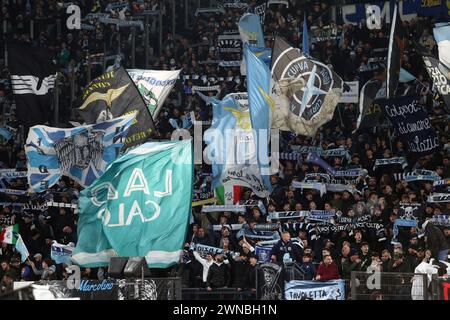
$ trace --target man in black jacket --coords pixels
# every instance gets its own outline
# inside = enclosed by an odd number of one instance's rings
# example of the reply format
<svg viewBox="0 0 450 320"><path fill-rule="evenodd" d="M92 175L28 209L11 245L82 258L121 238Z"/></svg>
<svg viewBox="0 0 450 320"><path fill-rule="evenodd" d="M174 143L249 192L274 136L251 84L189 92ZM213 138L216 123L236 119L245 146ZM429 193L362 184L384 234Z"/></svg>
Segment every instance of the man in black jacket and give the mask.
<svg viewBox="0 0 450 320"><path fill-rule="evenodd" d="M299 247L295 244L291 242L290 234L287 230L282 233L282 239L278 243L273 246L271 253L271 260L279 264L287 261L292 262L296 262L301 263L301 253Z"/></svg>
<svg viewBox="0 0 450 320"><path fill-rule="evenodd" d="M449 246L443 232L436 226L428 220L423 223L422 228L424 230L427 241L427 246L432 252L434 258L444 261L449 251Z"/></svg>
<svg viewBox="0 0 450 320"><path fill-rule="evenodd" d="M230 278L230 272L228 264L224 262L223 255L217 254L214 258L214 263L210 267L208 272L207 281L207 290L211 292L213 288L220 288L229 286Z"/></svg>

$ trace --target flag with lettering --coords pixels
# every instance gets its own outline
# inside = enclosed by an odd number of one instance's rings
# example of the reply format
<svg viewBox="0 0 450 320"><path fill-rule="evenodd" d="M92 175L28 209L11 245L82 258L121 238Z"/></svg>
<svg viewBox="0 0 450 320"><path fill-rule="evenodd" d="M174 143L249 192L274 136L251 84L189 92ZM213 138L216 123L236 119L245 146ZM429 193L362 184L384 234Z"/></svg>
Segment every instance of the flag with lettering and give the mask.
<svg viewBox="0 0 450 320"><path fill-rule="evenodd" d="M165 100L174 86L177 80L181 70L154 70L132 69L126 70L134 82L145 102L154 120L157 118Z"/></svg>
<svg viewBox="0 0 450 320"><path fill-rule="evenodd" d="M81 126L69 129L55 128L44 126L35 126L30 129L25 148L27 159L29 185L33 192L42 192L54 185L64 175L71 177L84 187L90 185L103 174L106 168L119 154L124 144L129 128L135 120L136 113L134 113L97 124Z"/></svg>
<svg viewBox="0 0 450 320"><path fill-rule="evenodd" d="M124 150L141 144L147 141L155 128L152 116L145 102L127 71L122 67L107 72L93 80L87 85L82 96L82 101L78 111L87 124L93 124L124 115L137 112L136 120L131 127L124 146Z"/></svg>
<svg viewBox="0 0 450 320"><path fill-rule="evenodd" d="M272 128L288 131L307 136L314 137L319 127L331 120L335 109L344 90L344 83L340 77L326 65L320 62L309 59L298 49L292 47L284 40L277 36L273 47L271 71L272 79L270 92L275 102L275 107L272 113Z"/></svg>
<svg viewBox="0 0 450 320"><path fill-rule="evenodd" d="M419 103L419 98L416 96L404 96L396 98L385 100L382 110L395 128L396 132L408 146L409 152L421 156L434 153L440 149L440 142L423 107Z"/></svg>
<svg viewBox="0 0 450 320"><path fill-rule="evenodd" d="M149 268L166 268L179 262L187 231L191 210L194 171L193 162L193 149L191 140L165 142L150 142L133 149L114 161L100 178L81 192L79 202L78 241L72 256L72 262L84 267L94 267L107 266L111 257L123 257L136 256L145 257Z"/></svg>
<svg viewBox="0 0 450 320"><path fill-rule="evenodd" d="M438 60L430 56L423 56L424 64L425 62L425 67L432 81L434 89L438 91L439 95L445 103L447 110L450 110L450 68L449 68Z"/></svg>
<svg viewBox="0 0 450 320"><path fill-rule="evenodd" d="M365 83L361 90L360 94L359 105L359 112L357 121L356 130L360 128L368 128L375 127L378 123L380 117L382 113L379 105L376 100L385 97L386 91L383 81L376 79L371 79Z"/></svg>

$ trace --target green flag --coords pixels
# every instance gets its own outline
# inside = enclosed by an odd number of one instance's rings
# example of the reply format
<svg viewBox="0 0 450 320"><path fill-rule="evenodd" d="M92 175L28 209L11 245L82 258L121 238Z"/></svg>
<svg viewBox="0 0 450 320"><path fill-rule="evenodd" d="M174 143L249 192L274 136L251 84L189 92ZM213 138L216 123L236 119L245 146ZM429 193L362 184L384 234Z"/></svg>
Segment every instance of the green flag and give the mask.
<svg viewBox="0 0 450 320"><path fill-rule="evenodd" d="M159 143L146 143L116 159L107 169L105 173L88 188L82 191L79 200L78 242L71 259L77 264L84 267L95 267L108 265L110 257L119 256L141 256L146 258L148 266L152 268L165 268L179 262L180 254L185 240L191 209L193 181L193 151L190 140Z"/></svg>

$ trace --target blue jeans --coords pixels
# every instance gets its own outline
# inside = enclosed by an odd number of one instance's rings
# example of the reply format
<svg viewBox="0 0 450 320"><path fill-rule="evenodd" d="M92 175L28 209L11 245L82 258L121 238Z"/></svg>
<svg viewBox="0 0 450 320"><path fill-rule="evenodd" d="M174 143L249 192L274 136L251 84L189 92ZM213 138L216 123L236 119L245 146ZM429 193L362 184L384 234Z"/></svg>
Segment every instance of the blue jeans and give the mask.
<svg viewBox="0 0 450 320"><path fill-rule="evenodd" d="M444 250L440 250L438 253L438 257L440 261L445 261L446 256L447 257L449 250L450 249L446 249Z"/></svg>

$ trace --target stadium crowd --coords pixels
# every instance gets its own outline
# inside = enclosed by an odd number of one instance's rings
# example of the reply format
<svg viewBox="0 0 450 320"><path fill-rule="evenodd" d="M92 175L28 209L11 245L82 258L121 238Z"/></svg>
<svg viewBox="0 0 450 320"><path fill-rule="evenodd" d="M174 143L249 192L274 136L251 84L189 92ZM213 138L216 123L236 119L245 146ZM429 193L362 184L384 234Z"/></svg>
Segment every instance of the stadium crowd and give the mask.
<svg viewBox="0 0 450 320"><path fill-rule="evenodd" d="M331 157L324 159L336 168L360 167L368 171L367 186L360 193L342 192L329 192L321 196L319 191L294 189L290 186L293 180L301 181L309 173L322 172L320 168L305 162L306 154L298 160L281 160L279 173L270 177L273 191L263 210L258 206L249 208L246 213L219 212L206 214L201 212L201 206L193 208L194 222L190 225L182 261L172 272L182 276L185 287L204 287L208 290L224 287L251 290L256 289L254 269L259 262L255 252L258 240L238 235L229 225L242 224L251 231L259 224L279 223L280 239L270 253L270 261L281 264L287 260L298 262L307 280L349 279L351 271L365 271L370 267L387 272L412 272L421 261L440 257L446 259L450 245L450 228L436 226L426 220L435 216L450 214L450 203L426 203L433 186L430 181L406 182L403 178L395 179L392 173L374 169L376 159L407 156L412 169L434 170L442 179L450 178L449 128L447 120L441 121L439 117L446 114L443 102L432 94L430 81L417 52L405 52L406 67L419 79L413 83L401 84L420 95L429 116L438 120L432 122L442 145L441 151L418 159L412 159L404 145L385 123L373 128L362 129L356 132L357 104L338 104L332 121L322 127L313 139L285 132L281 136L281 152L292 152L294 146L321 146L324 150L345 146L352 158ZM93 20L94 30L68 30L58 31L56 21L65 14L56 1L1 0L0 23L6 27L0 60L0 102L2 124L17 129L14 138L0 145L0 167L25 170L24 133L14 116L14 101L4 54L6 41L24 41L54 49L56 62L62 77L59 96L60 126L69 126L68 120L75 120L78 98L87 82L105 71L105 66L88 61L85 57L104 52L108 55L120 55L120 64L131 68L131 34L127 28L116 29ZM220 86L219 99L229 93L246 91L245 78L241 76L239 67L221 67L213 61L223 60L217 49L217 38L225 29L235 29L242 11L228 8L225 13L201 14L194 16L194 11L189 12L189 28L184 28L184 15L177 12L177 35L172 34L170 1L134 1L124 17L128 19L145 7L152 10L161 9L163 13L163 47L158 49L157 22L151 19L150 56L149 69L168 70L182 69L181 78L167 99L157 122L159 136L154 139L167 139L176 127L181 127L184 119L193 111L197 121L211 121L212 108L192 90L192 86ZM67 275L64 265L58 265L49 257L52 240L64 244L77 242L77 216L73 209L48 207L20 207L19 203L42 204L48 201L76 203L81 188L72 180L64 176L57 185L43 194L21 195L0 194L0 221L2 227L17 224L31 256L24 264L11 245L3 243L0 249L0 268L1 290L7 290L16 281L64 279ZM360 87L375 74L367 68L379 50L387 47L390 26L384 23L381 30L368 30L364 23L355 26L332 20L329 6L320 2L291 0L288 10L282 5L272 5L267 9L264 28L266 47L271 47L271 35L280 34L295 46L301 46L301 32L305 10L311 38L326 38L321 41L311 42L310 56L329 65L346 81L360 81ZM382 234L364 228L322 233L313 222L300 218L289 220L268 220L268 212L314 210L335 211L337 217L356 218L369 215L370 221L383 224ZM437 56L437 47L432 35L433 19L419 17L404 24L411 38ZM418 227L401 227L396 243L392 245L394 223L399 214L400 202L419 202ZM105 12L109 1L74 1L82 7L82 14ZM144 68L143 34L139 32L136 44L136 68ZM1 179L4 189L26 190L26 179ZM106 270L84 268L81 275L85 280L106 277ZM225 249L223 254L201 254L194 249L196 244ZM202 173L212 172L210 167L196 165L196 172L202 185ZM257 199L248 188L241 191L241 200ZM240 54L229 54L227 60L241 60ZM30 38L29 23L34 19L34 36ZM211 225L221 225L219 231L213 231ZM119 17L119 12L112 10L112 17ZM203 94L215 96L217 92L211 91ZM329 39L330 34L340 35ZM201 81L203 75L209 80Z"/></svg>

